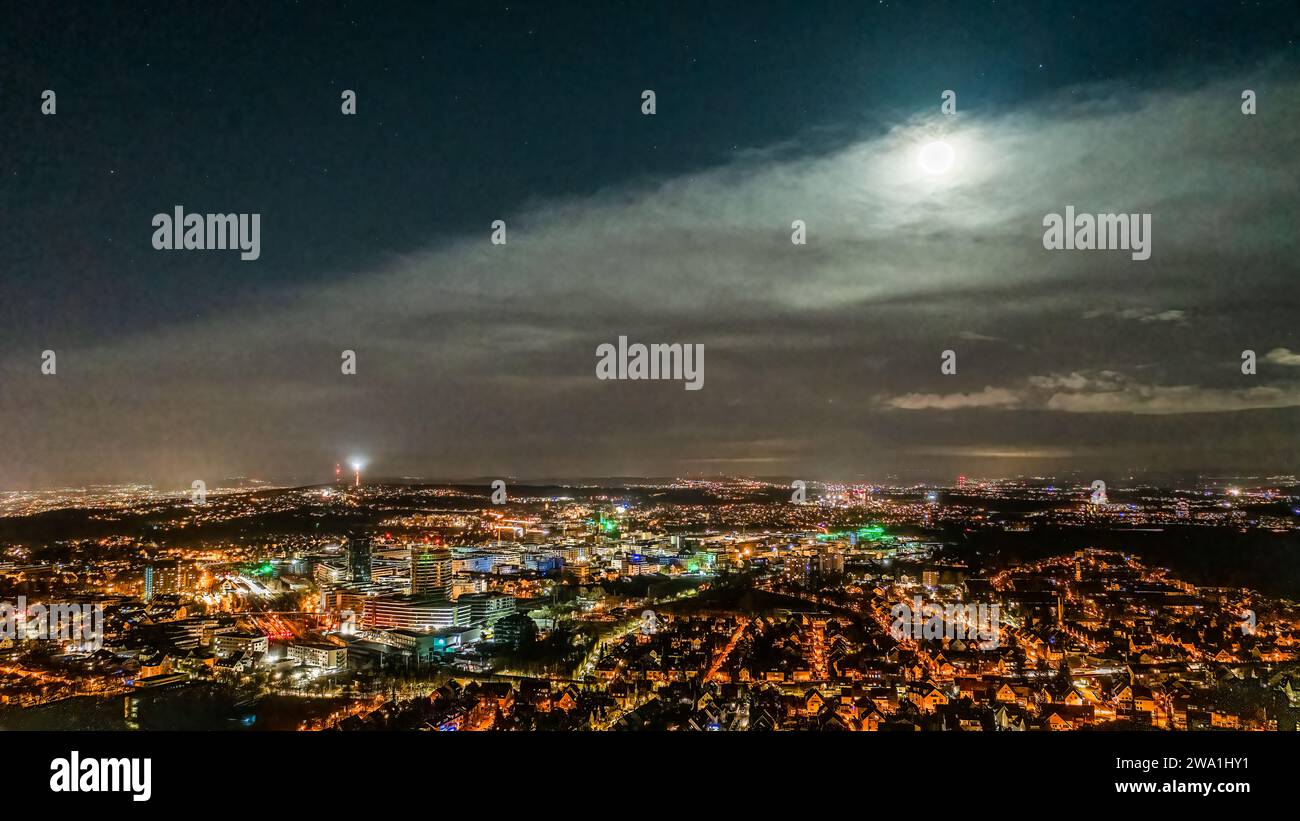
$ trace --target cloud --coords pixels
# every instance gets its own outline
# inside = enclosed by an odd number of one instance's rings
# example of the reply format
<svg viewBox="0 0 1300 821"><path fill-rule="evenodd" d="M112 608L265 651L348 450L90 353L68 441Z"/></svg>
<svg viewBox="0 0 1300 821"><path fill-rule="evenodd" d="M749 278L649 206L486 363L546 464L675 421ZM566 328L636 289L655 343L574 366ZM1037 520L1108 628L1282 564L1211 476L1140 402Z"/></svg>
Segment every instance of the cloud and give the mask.
<svg viewBox="0 0 1300 821"><path fill-rule="evenodd" d="M1023 399L1019 394L1011 390L986 386L983 390L975 393L933 394L911 393L887 399L885 404L891 407L906 410L949 410L975 408L1008 407L1019 405Z"/></svg>
<svg viewBox="0 0 1300 821"><path fill-rule="evenodd" d="M728 165L663 179L637 180L587 196L541 201L506 218L509 244L492 246L487 229L374 264L346 279L286 290L273 300L231 305L145 333L62 343L59 376L43 380L25 359L3 375L0 484L77 476L91 463L101 475L164 474L177 477L331 470L340 450L366 452L382 470L423 474L656 472L709 452L718 441L767 441L796 429L806 452L853 465L887 438L900 449L932 441L950 422L891 411L988 409L1017 415L971 414L956 432L996 453L1058 435L1064 414L1193 415L1300 405L1292 386L1235 387L1214 382L1222 369L1204 350L1242 350L1241 334L1282 339L1293 326L1297 252L1295 182L1300 176L1300 131L1288 127L1287 112L1300 110L1300 84L1286 67L1270 72L1270 105L1253 119L1235 113L1242 81L1230 78L1195 87L1158 86L1134 93L1124 84L1075 89L1036 106L888 124L816 154L757 150ZM639 341L704 343L708 359L707 389L688 394L675 385L596 382L594 348L624 334ZM1070 204L1090 212L1152 212L1153 259L1042 249L1042 216ZM954 339L1005 342L961 359L965 391L934 392L938 356ZM915 154L937 134L957 151L953 172L935 178L921 172ZM1103 432L1128 443L1136 460L1169 446L1139 429ZM357 351L358 376L339 375L339 353ZM1300 365L1300 355L1276 347L1265 361ZM791 245L790 224L807 222L808 245ZM1121 337L1108 322L1079 322L1079 315L1129 320ZM313 241L267 231L262 244ZM733 458L802 457L756 450ZM147 255L140 264L165 265L175 260ZM1241 299L1242 294L1280 293L1270 300ZM1213 462L1211 436L1197 455ZM1277 451L1262 437L1259 452Z"/></svg>
<svg viewBox="0 0 1300 821"><path fill-rule="evenodd" d="M1182 322L1186 316L1185 312L1180 310L1169 310L1151 314L1140 317L1139 321L1146 322Z"/></svg>
<svg viewBox="0 0 1300 821"><path fill-rule="evenodd" d="M1185 385L1171 386L1127 385L1118 390L1102 392L1058 393L1051 396L1044 405L1047 410L1081 413L1180 414L1224 413L1259 409L1300 407L1300 386L1273 387L1267 386L1238 389L1219 389Z"/></svg>
<svg viewBox="0 0 1300 821"><path fill-rule="evenodd" d="M1034 388L1046 391L1065 391L1078 392L1087 390L1098 391L1111 391L1120 389L1122 378L1118 373L1111 371L1103 371L1095 374L1074 372L1064 375L1040 375L1028 377L1027 383Z"/></svg>
<svg viewBox="0 0 1300 821"><path fill-rule="evenodd" d="M1287 348L1282 347L1271 349L1264 357L1264 361L1273 364L1288 366L1300 366L1300 353L1294 353Z"/></svg>
<svg viewBox="0 0 1300 821"><path fill-rule="evenodd" d="M1052 447L1019 448L1009 449L1004 447L981 445L971 445L969 446L937 447L925 447L914 450L918 455L951 457L965 459L1006 459L1010 460L1027 459L1064 459L1072 456L1077 452L1070 448Z"/></svg>
<svg viewBox="0 0 1300 821"><path fill-rule="evenodd" d="M1083 313L1084 319L1092 319L1105 317L1126 320L1131 320L1145 323L1168 322L1182 323L1188 317L1185 311L1176 309L1157 311L1135 308L1129 308L1120 310L1090 310Z"/></svg>
<svg viewBox="0 0 1300 821"><path fill-rule="evenodd" d="M1225 413L1252 410L1300 407L1300 383L1277 386L1257 386L1230 389L1187 385L1159 385L1138 382L1114 372L1038 375L1027 378L1022 385L1010 388L986 387L976 394L907 394L887 399L885 405L904 410L955 410L980 407L1011 410L1032 409L1056 412L1153 415Z"/></svg>

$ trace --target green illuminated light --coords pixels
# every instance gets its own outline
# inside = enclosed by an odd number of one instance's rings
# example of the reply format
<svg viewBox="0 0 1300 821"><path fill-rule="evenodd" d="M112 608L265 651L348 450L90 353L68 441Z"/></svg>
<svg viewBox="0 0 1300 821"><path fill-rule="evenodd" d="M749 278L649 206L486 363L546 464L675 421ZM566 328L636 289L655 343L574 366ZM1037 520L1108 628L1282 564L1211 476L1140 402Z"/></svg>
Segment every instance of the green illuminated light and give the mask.
<svg viewBox="0 0 1300 821"><path fill-rule="evenodd" d="M816 535L817 540L827 541L847 539L851 533L859 539L864 539L868 541L874 541L887 540L893 538L886 534L883 526L878 525L862 526L853 531L846 530Z"/></svg>

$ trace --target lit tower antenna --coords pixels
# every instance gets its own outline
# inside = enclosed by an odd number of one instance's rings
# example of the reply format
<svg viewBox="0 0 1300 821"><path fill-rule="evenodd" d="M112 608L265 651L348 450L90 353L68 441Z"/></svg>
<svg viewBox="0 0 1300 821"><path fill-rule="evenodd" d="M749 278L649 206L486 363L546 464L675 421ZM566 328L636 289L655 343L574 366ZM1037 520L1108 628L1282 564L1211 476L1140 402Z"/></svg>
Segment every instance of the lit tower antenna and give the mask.
<svg viewBox="0 0 1300 821"><path fill-rule="evenodd" d="M354 486L359 488L361 479L361 470L363 466L362 462L356 459L351 465L354 470Z"/></svg>
<svg viewBox="0 0 1300 821"><path fill-rule="evenodd" d="M338 484L341 480L341 465L336 463L335 472L335 483Z"/></svg>

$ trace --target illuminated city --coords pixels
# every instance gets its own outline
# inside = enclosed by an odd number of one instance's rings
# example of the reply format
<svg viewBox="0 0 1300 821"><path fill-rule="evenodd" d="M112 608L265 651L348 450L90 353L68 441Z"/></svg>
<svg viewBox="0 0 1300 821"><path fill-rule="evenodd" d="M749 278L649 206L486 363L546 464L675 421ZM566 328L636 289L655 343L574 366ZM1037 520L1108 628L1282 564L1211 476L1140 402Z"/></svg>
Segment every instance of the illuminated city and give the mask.
<svg viewBox="0 0 1300 821"><path fill-rule="evenodd" d="M0 790L64 815L275 811L330 820L474 805L478 813L776 811L775 798L823 814L871 789L987 814L1066 808L1095 814L1138 793L1197 796L1215 811L1243 814L1242 795L1291 806L1300 704L1300 11L1297 0L697 0L663 3L455 0L72 3L0 3L0 732L14 732Z"/></svg>
<svg viewBox="0 0 1300 821"><path fill-rule="evenodd" d="M200 728L475 730L1076 730L1085 728L1294 730L1300 718L1300 619L1295 575L1215 582L1211 551L1294 551L1300 535L1300 481L1288 475L1167 489L1145 484L1117 485L1099 502L1087 485L1031 477L998 481L962 477L949 486L805 483L805 500L792 502L789 483L753 479L653 480L627 484L513 485L508 502L493 505L488 487L358 482L355 475L317 486L214 489L202 503L141 487L100 487L10 496L0 527L3 598L101 603L106 614L102 646L92 651L75 641L7 640L3 646L0 724L9 727L157 728L162 721ZM995 623L977 639L931 618L897 629L896 608L995 606ZM1181 557L1155 548L1173 543Z"/></svg>

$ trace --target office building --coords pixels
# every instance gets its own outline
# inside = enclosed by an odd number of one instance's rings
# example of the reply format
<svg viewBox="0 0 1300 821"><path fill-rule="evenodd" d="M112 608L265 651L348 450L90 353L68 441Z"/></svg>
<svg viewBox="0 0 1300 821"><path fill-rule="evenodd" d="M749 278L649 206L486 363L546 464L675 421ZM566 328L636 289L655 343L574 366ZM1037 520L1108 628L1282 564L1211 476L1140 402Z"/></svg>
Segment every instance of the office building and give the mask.
<svg viewBox="0 0 1300 821"><path fill-rule="evenodd" d="M467 604L470 608L470 624L482 627L490 627L500 620L516 612L515 599L511 596L495 593L485 593L466 594L457 599L457 604Z"/></svg>
<svg viewBox="0 0 1300 821"><path fill-rule="evenodd" d="M445 549L418 545L411 548L410 557L411 595L417 597L450 599L452 593L453 565L451 552Z"/></svg>
<svg viewBox="0 0 1300 821"><path fill-rule="evenodd" d="M371 539L367 537L354 537L349 539L347 550L347 579L354 583L367 583L371 581Z"/></svg>
<svg viewBox="0 0 1300 821"><path fill-rule="evenodd" d="M365 601L362 617L362 626L367 629L401 628L420 629L436 629L470 626L470 605L439 598L408 596L371 597Z"/></svg>

